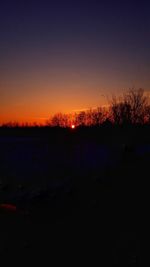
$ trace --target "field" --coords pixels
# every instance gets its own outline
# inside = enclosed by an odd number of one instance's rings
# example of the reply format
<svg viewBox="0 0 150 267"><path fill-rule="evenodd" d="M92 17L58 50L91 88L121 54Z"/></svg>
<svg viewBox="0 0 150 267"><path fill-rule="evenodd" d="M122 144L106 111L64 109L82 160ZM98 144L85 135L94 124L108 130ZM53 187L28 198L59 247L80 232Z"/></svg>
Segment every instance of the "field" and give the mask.
<svg viewBox="0 0 150 267"><path fill-rule="evenodd" d="M29 260L35 263L40 261L52 263L53 260L73 264L83 264L96 262L104 266L110 264L124 266L141 264L141 246L146 220L147 194L148 174L150 159L150 143L147 135L139 130L131 130L127 132L120 130L112 130L82 129L73 131L60 129L1 129L0 136L0 235L0 250L1 256L7 262L24 259L21 265L26 264ZM139 222L142 217L143 223Z"/></svg>

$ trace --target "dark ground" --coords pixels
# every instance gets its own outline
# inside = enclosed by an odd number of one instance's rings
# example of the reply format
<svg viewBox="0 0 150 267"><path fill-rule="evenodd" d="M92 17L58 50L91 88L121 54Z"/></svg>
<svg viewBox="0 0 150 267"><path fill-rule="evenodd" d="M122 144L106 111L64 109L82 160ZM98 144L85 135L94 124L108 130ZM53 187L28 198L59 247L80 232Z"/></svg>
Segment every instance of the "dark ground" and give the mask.
<svg viewBox="0 0 150 267"><path fill-rule="evenodd" d="M148 196L149 160L148 156L144 157L137 157L130 145L130 149L126 147L122 152L120 164L116 167L107 169L93 177L91 175L84 177L75 173L72 177L68 188L67 185L52 192L48 191L42 191L32 198L23 197L13 203L17 208L16 212L0 208L0 250L1 266L5 266L12 263L19 262L21 266L27 266L27 264L58 264L80 265L123 266L143 266L141 251L147 230ZM1 196L0 203L2 203L4 192L11 190L9 186L1 187ZM24 190L24 187L18 190Z"/></svg>

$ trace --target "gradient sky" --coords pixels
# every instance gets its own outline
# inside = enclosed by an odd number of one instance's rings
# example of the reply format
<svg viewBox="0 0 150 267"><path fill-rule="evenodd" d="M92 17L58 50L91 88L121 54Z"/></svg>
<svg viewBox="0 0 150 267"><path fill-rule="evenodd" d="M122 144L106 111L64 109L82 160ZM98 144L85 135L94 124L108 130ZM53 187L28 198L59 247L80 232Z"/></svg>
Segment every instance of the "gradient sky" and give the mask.
<svg viewBox="0 0 150 267"><path fill-rule="evenodd" d="M106 98L132 87L150 89L150 3L147 1L114 1L100 1L96 0L86 1L79 0L73 1L60 1L9 0L0 0L0 123L8 121L31 122L35 121L42 122L52 114L59 112L72 112L76 110L84 109L106 104Z"/></svg>

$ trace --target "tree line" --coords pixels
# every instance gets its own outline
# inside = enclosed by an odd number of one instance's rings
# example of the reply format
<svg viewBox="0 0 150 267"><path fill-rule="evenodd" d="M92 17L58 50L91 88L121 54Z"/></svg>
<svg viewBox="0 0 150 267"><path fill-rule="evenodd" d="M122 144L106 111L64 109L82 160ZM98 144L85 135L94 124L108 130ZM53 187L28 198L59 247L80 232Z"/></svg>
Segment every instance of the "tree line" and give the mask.
<svg viewBox="0 0 150 267"><path fill-rule="evenodd" d="M49 127L62 127L64 128L71 127L71 125L75 125L76 127L87 126L85 127L99 126L108 123L114 125L133 125L137 124L141 125L146 124L150 124L150 104L149 97L143 89L135 89L130 89L120 96L113 96L109 102L107 108L101 107L101 106L94 109L91 109L72 114L57 113L52 116L46 121L44 126ZM21 125L16 122L14 123L10 122L1 126L8 127L39 127L43 126L36 123L30 125L27 123Z"/></svg>
<svg viewBox="0 0 150 267"><path fill-rule="evenodd" d="M121 125L150 124L150 104L149 97L143 89L135 89L130 89L120 97L113 96L109 103L107 108L98 107L95 109L90 109L86 111L82 111L78 113L72 114L66 114L58 113L53 116L47 121L47 125L55 127L69 127L73 124L76 126L98 126L102 125L106 123L110 123L116 125Z"/></svg>

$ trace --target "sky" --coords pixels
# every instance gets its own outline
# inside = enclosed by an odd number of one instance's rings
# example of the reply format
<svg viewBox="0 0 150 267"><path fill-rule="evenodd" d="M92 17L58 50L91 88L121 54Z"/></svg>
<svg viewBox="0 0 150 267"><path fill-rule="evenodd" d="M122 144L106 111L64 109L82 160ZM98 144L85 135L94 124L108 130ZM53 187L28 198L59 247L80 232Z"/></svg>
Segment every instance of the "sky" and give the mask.
<svg viewBox="0 0 150 267"><path fill-rule="evenodd" d="M150 88L150 9L150 5L149 1L127 1L107 1L89 0L85 1L79 0L74 1L17 0L0 0L0 123L11 121L26 122L38 122L42 123L52 115L58 112L68 113L80 110L87 109L107 104L107 100L113 95L117 95L130 88L142 88L149 92Z"/></svg>

